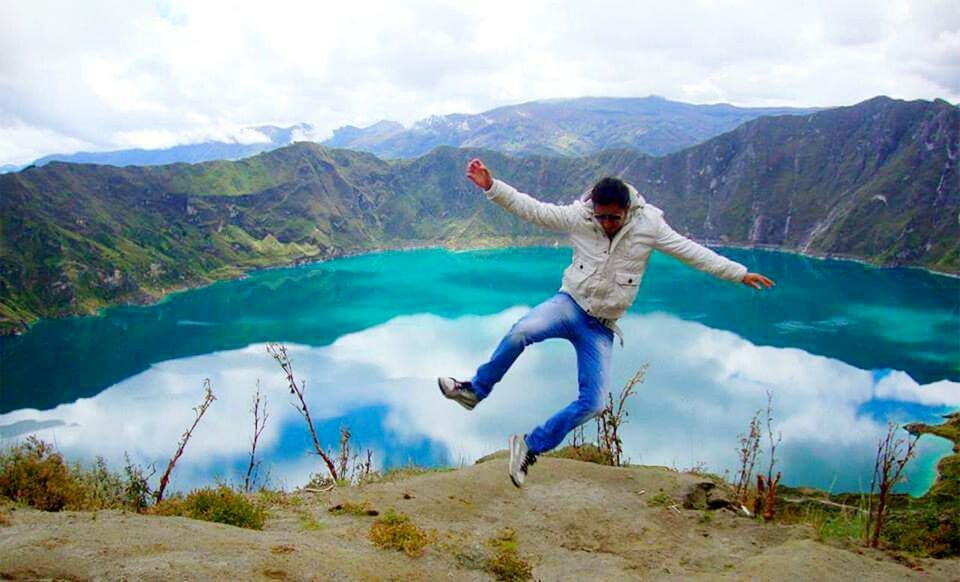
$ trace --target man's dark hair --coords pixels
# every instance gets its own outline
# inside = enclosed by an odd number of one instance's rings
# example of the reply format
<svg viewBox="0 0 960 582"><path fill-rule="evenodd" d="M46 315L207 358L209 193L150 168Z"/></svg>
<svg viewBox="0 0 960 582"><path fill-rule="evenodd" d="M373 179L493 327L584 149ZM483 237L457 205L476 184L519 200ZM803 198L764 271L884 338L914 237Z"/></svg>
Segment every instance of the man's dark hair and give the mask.
<svg viewBox="0 0 960 582"><path fill-rule="evenodd" d="M594 204L601 205L616 204L623 208L629 207L630 201L629 191L625 183L619 179L611 177L607 177L600 180L593 188L591 193L591 197Z"/></svg>

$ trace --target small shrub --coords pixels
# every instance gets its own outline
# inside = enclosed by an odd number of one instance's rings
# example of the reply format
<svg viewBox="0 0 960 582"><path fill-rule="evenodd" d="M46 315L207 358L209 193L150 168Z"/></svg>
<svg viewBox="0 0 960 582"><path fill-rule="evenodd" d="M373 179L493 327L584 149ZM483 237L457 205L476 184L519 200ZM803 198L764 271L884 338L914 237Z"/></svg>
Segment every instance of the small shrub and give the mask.
<svg viewBox="0 0 960 582"><path fill-rule="evenodd" d="M226 524L251 529L262 529L266 519L266 510L259 504L251 502L244 496L225 485L214 487L206 487L192 491L187 496L175 495L157 504L152 512L159 515L171 515L189 517L189 518Z"/></svg>
<svg viewBox="0 0 960 582"><path fill-rule="evenodd" d="M614 465L613 459L609 450L603 449L593 444L588 443L575 446L567 446L548 453L546 456L576 460L603 465Z"/></svg>
<svg viewBox="0 0 960 582"><path fill-rule="evenodd" d="M133 464L128 458L124 474L112 472L103 458L98 457L91 466L85 467L79 463L67 464L61 455L49 444L31 435L24 441L0 453L0 496L47 511L71 510L129 509L140 512L146 508L150 489L142 468Z"/></svg>
<svg viewBox="0 0 960 582"><path fill-rule="evenodd" d="M532 566L519 554L515 531L510 528L505 528L499 532L498 536L489 540L488 544L495 550L495 554L487 560L484 570L502 581L518 582L532 579Z"/></svg>
<svg viewBox="0 0 960 582"><path fill-rule="evenodd" d="M141 512L145 511L147 507L152 494L148 481L155 471L151 466L151 473L147 474L141 466L135 464L130 460L129 456L125 454L125 464L124 471L126 479L126 484L124 488L124 495L126 505L136 511Z"/></svg>
<svg viewBox="0 0 960 582"><path fill-rule="evenodd" d="M77 504L82 498L80 486L61 455L53 450L52 446L33 436L29 436L25 441L0 454L0 495L5 496L16 502L21 502L46 511L58 511L69 505Z"/></svg>
<svg viewBox="0 0 960 582"><path fill-rule="evenodd" d="M960 509L947 509L928 505L917 510L895 512L883 531L883 540L894 547L916 555L946 558L960 555Z"/></svg>
<svg viewBox="0 0 960 582"><path fill-rule="evenodd" d="M69 504L69 509L81 509L90 510L126 507L126 495L125 484L122 477L118 474L110 471L103 457L97 457L91 467L85 470L79 463L74 465L71 471L77 483L75 500Z"/></svg>
<svg viewBox="0 0 960 582"><path fill-rule="evenodd" d="M781 522L789 523L792 521L809 524L814 529L814 538L821 542L839 541L844 542L855 542L863 537L864 517L862 511L843 509L838 510L817 505L807 505L803 510L803 514L797 515L790 511L784 511L780 518Z"/></svg>
<svg viewBox="0 0 960 582"><path fill-rule="evenodd" d="M410 521L409 517L390 508L371 526L368 536L373 543L381 548L401 551L411 557L418 557L430 540L427 534Z"/></svg>

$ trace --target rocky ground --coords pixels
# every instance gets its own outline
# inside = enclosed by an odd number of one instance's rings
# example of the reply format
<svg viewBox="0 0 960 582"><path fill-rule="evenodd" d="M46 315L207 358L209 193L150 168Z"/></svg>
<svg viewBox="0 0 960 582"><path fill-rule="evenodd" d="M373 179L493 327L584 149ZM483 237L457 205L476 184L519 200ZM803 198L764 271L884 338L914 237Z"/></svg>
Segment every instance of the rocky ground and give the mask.
<svg viewBox="0 0 960 582"><path fill-rule="evenodd" d="M518 556L532 567L532 576L540 580L700 579L819 580L901 580L905 579L960 580L960 560L909 560L907 565L882 552L832 546L814 541L809 525L766 524L728 510L683 509L682 498L705 479L661 467L616 468L565 459L541 458L523 490L512 487L503 455L472 466L326 492L303 492L270 496L270 517L262 532L177 517L162 517L114 511L48 513L25 508L8 512L0 531L0 579L238 579L347 580L418 579L490 580L489 561L496 551L491 541L512 530ZM376 516L330 513L329 508L347 503L362 504L381 513L393 507L429 535L430 541L419 558L376 547L367 537Z"/></svg>

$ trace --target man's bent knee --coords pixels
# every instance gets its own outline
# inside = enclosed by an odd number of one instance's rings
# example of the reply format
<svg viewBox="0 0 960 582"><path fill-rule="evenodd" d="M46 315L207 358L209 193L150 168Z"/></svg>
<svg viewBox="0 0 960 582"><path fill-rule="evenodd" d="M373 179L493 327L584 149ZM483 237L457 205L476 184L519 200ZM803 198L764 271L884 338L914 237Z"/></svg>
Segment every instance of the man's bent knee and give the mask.
<svg viewBox="0 0 960 582"><path fill-rule="evenodd" d="M578 407L581 411L582 422L585 422L602 414L602 413L605 408L605 404L602 399L598 398L597 399L591 400L581 399L577 401Z"/></svg>
<svg viewBox="0 0 960 582"><path fill-rule="evenodd" d="M535 342L534 335L536 330L520 321L511 328L507 335L508 340L512 343L518 346L523 347L527 346Z"/></svg>

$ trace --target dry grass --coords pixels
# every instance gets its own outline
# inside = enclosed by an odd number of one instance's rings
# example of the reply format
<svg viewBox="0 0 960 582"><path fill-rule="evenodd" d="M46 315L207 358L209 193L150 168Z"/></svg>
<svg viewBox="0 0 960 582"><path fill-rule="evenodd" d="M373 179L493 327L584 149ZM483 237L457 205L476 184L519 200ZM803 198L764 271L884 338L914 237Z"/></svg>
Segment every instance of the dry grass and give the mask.
<svg viewBox="0 0 960 582"><path fill-rule="evenodd" d="M512 582L519 582L533 579L532 565L519 553L515 530L509 528L503 528L496 537L489 540L487 544L494 549L495 554L486 561L484 570L496 577L497 580Z"/></svg>
<svg viewBox="0 0 960 582"><path fill-rule="evenodd" d="M346 502L335 505L329 508L328 511L336 515L370 516L379 516L379 511L371 507L368 502L364 501L358 503Z"/></svg>
<svg viewBox="0 0 960 582"><path fill-rule="evenodd" d="M411 522L409 517L390 508L371 526L368 537L378 547L400 551L411 557L418 557L422 554L423 550L431 541L431 537Z"/></svg>

